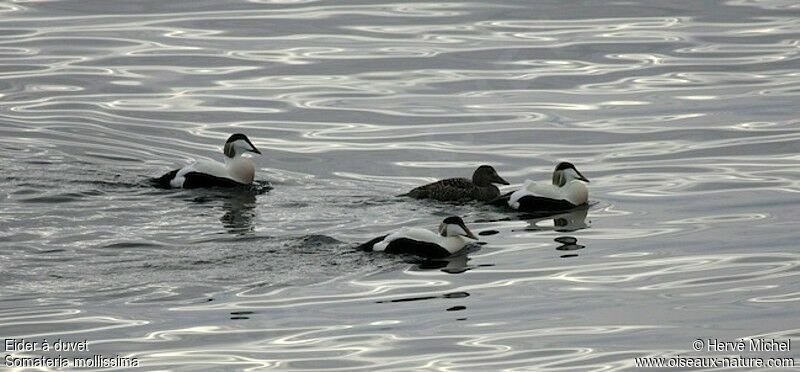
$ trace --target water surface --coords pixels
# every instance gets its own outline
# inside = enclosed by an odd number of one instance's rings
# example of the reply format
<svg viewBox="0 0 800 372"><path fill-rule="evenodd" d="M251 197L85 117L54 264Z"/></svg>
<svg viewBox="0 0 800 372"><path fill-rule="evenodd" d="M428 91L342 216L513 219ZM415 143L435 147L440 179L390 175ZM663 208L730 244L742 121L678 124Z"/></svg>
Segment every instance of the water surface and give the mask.
<svg viewBox="0 0 800 372"><path fill-rule="evenodd" d="M487 2L261 1L117 2L81 1L7 2L0 7L0 337L88 340L93 354L135 356L146 370L615 370L632 368L636 356L690 354L696 338L798 337L800 298L797 210L799 203L800 8L792 1L620 2L587 1ZM480 164L490 164L517 186L527 178L546 180L557 160L570 160L591 180L591 208L551 217L524 216L477 204L456 205L406 200L394 196L436 178L467 176ZM220 159L222 142L233 132L245 132L265 155L256 159L261 192L180 191L151 189L144 181L199 158ZM354 252L354 245L402 226L434 227L448 215L461 215L486 244L442 263Z"/></svg>

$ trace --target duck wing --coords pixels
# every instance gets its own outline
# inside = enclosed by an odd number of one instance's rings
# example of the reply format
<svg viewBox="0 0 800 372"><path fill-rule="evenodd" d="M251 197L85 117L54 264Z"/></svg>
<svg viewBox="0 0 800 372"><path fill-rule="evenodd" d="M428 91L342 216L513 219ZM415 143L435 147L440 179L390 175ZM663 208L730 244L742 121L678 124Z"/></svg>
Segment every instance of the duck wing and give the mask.
<svg viewBox="0 0 800 372"><path fill-rule="evenodd" d="M391 254L409 254L425 258L442 258L450 256L451 253L439 245L435 243L423 241L403 237L392 240L385 248L384 252Z"/></svg>
<svg viewBox="0 0 800 372"><path fill-rule="evenodd" d="M507 205L511 195L515 192L513 190L512 192L508 192L488 201L487 204L497 206L505 206Z"/></svg>
<svg viewBox="0 0 800 372"><path fill-rule="evenodd" d="M472 199L477 187L471 180L464 178L452 178L442 180L412 189L406 196L418 199L423 199L428 198L443 201L452 201L464 199Z"/></svg>
<svg viewBox="0 0 800 372"><path fill-rule="evenodd" d="M508 205L517 210L527 212L561 211L575 207L575 205L569 201L563 189L551 184L537 183L527 180L524 185L523 188L511 194L508 201Z"/></svg>
<svg viewBox="0 0 800 372"><path fill-rule="evenodd" d="M225 177L221 177L199 172L189 172L184 175L183 188L189 189L196 188L227 187L225 188L247 186L230 178Z"/></svg>
<svg viewBox="0 0 800 372"><path fill-rule="evenodd" d="M179 172L179 176L183 173L189 174L187 173L193 172L200 173L220 178L230 178L230 173L226 165L222 163L217 161L207 160L200 160L184 168Z"/></svg>
<svg viewBox="0 0 800 372"><path fill-rule="evenodd" d="M405 227L394 233L375 238L357 247L357 249L368 252L377 251L381 251L392 254L409 254L427 258L440 258L449 256L450 252L444 247L439 244L440 236L426 229Z"/></svg>
<svg viewBox="0 0 800 372"><path fill-rule="evenodd" d="M575 205L566 200L561 199L557 200L539 196L531 195L524 195L517 200L518 205L515 209L524 212L557 212L567 210L576 207Z"/></svg>
<svg viewBox="0 0 800 372"><path fill-rule="evenodd" d="M232 179L225 165L219 162L205 160L201 160L180 169L174 170L165 174L160 177L152 179L151 182L155 187L164 188L197 188L220 187L231 187L242 186L243 184Z"/></svg>

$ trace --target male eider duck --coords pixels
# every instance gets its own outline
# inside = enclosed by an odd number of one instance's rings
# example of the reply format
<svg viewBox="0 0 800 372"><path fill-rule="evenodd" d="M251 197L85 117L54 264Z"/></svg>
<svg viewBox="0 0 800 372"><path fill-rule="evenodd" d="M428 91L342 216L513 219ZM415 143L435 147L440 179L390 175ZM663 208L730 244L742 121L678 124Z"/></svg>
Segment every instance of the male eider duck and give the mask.
<svg viewBox="0 0 800 372"><path fill-rule="evenodd" d="M248 186L254 181L255 167L251 159L240 156L246 152L261 153L244 134L237 133L230 136L224 145L223 152L225 156L224 164L216 161L202 160L168 173L153 180L157 186L168 188L192 188Z"/></svg>
<svg viewBox="0 0 800 372"><path fill-rule="evenodd" d="M499 176L494 168L488 165L482 165L475 170L471 180L464 178L454 178L442 180L422 186L416 188L401 196L408 196L418 199L433 199L441 201L451 201L468 200L489 201L497 198L500 194L498 187L494 185L495 183L505 185L510 184L505 180Z"/></svg>
<svg viewBox="0 0 800 372"><path fill-rule="evenodd" d="M396 232L373 239L357 248L368 252L379 251L395 254L412 254L420 257L437 259L447 257L461 250L473 240L478 240L466 226L460 217L452 216L443 220L438 229L438 234L426 229L416 228L403 228Z"/></svg>
<svg viewBox="0 0 800 372"><path fill-rule="evenodd" d="M513 209L526 212L541 211L559 211L573 208L588 203L588 190L585 183L590 182L570 162L561 162L556 167L553 173L551 184L537 183L527 179L521 189L510 194L507 203Z"/></svg>

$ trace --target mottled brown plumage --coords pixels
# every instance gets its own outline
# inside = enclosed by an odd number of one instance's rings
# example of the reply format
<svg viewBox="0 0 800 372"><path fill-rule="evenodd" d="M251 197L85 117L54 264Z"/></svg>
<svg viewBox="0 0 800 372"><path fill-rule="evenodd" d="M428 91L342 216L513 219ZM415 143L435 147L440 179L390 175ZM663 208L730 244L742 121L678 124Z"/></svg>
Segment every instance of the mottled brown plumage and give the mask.
<svg viewBox="0 0 800 372"><path fill-rule="evenodd" d="M497 198L500 194L499 190L493 183L508 185L509 183L499 176L493 167L486 165L482 165L473 173L472 180L464 178L454 178L442 180L413 189L405 195L418 199L433 199L443 201L457 201L468 200L489 201Z"/></svg>

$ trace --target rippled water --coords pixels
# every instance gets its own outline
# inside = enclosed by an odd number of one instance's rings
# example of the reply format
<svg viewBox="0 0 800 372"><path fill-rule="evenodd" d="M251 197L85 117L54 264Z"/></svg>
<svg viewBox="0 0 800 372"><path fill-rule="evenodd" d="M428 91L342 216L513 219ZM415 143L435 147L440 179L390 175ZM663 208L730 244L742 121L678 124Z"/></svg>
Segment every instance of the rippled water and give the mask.
<svg viewBox="0 0 800 372"><path fill-rule="evenodd" d="M612 370L632 368L636 356L689 354L696 338L800 337L800 260L797 215L800 187L800 8L795 1L617 2L590 1L484 2L257 1L82 1L0 2L0 337L89 340L91 354L136 356L145 370L333 369L344 370ZM546 179L557 160L572 160L591 181L591 208L563 215L530 219L487 206L441 204L394 198L411 187L442 177L468 176L478 164L493 164L502 176L519 185L525 178ZM221 143L232 132L245 132L265 155L257 159L257 180L274 188L262 193L156 190L143 181L201 157L221 159ZM443 216L461 214L487 244L466 255L438 263L354 252L354 245L403 225L434 228Z"/></svg>

